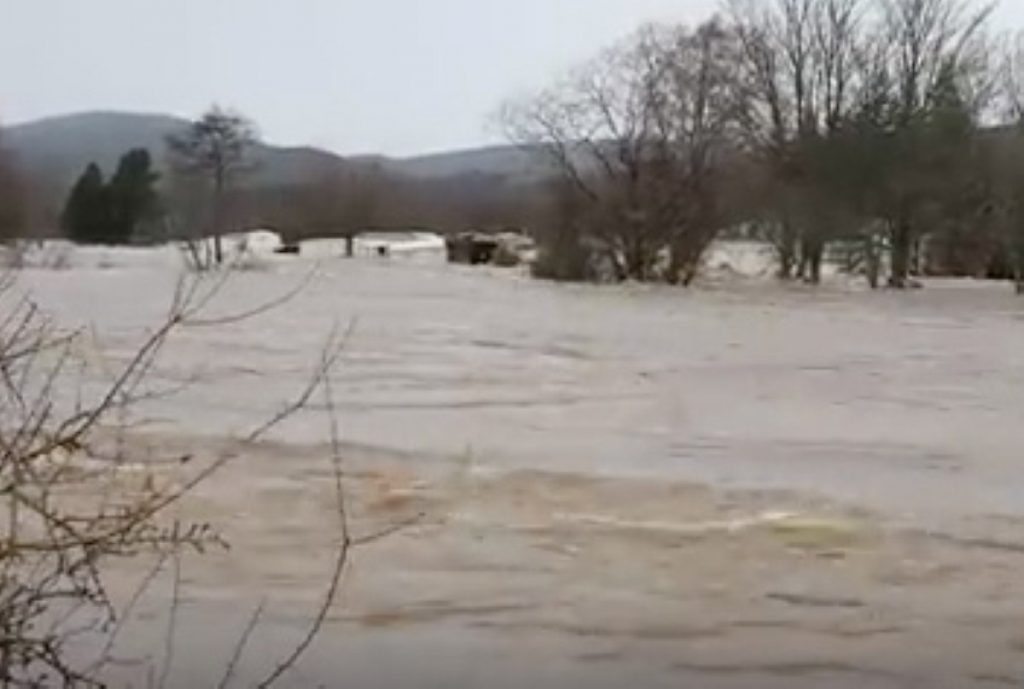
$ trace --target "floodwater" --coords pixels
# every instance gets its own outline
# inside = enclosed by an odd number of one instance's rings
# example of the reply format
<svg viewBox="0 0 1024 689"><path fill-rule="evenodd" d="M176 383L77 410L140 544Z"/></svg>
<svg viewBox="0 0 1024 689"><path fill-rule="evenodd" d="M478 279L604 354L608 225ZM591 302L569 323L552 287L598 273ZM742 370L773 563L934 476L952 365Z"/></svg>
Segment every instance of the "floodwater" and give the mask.
<svg viewBox="0 0 1024 689"><path fill-rule="evenodd" d="M303 664L281 684L299 687L994 687L1024 685L1024 305L1006 286L942 281L911 293L870 292L840 285L811 290L738 279L689 291L644 286L569 286L530 281L514 273L396 262L325 262L296 299L243 322L179 332L167 346L153 374L153 385L189 384L138 409L130 436L140 455L191 456L197 465L276 411L304 386L332 329L349 332L333 382L352 527L364 536L409 521L408 527L356 550L341 593ZM168 686L215 686L253 609L265 600L265 610L234 677L240 687L269 672L304 632L327 583L339 533L327 420L319 397L258 447L237 447L239 456L180 506L180 517L216 523L233 548L183 559L177 620L168 645L169 571L158 576L127 626L120 654L161 668L171 648ZM115 370L167 309L177 275L171 267L26 271L22 282L61 323L91 326L100 370ZM211 315L236 313L273 299L304 280L311 264L297 260L235 274L209 309ZM145 685L145 664L120 663L109 671L113 683ZM146 569L139 562L119 568L115 576L126 594Z"/></svg>

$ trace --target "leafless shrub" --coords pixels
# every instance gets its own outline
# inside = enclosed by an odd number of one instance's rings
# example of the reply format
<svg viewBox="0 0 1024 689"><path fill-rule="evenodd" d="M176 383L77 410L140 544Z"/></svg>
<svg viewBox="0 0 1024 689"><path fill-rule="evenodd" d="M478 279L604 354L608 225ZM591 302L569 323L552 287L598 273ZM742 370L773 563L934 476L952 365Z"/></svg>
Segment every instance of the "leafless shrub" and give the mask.
<svg viewBox="0 0 1024 689"><path fill-rule="evenodd" d="M214 242L209 238L189 238L181 241L179 245L186 268L193 273L203 273L213 270L219 265L217 260Z"/></svg>

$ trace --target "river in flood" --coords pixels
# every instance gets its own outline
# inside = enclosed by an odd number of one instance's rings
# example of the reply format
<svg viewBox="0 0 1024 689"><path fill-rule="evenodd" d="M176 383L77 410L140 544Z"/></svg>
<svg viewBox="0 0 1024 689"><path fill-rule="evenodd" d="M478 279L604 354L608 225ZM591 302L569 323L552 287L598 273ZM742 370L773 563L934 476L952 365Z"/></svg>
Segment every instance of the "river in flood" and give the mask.
<svg viewBox="0 0 1024 689"><path fill-rule="evenodd" d="M409 520L409 526L356 550L341 594L304 662L282 686L371 687L919 687L1022 686L1024 673L1024 304L1004 285L941 281L910 293L871 292L839 284L815 290L736 280L687 291L657 287L555 285L507 272L396 262L324 262L295 299L242 322L176 333L153 371L152 382L184 389L145 402L129 434L140 455L178 453L202 459L275 411L304 386L332 329L348 332L333 382L353 528L366 535ZM180 506L181 518L213 521L232 544L231 551L184 557L169 686L214 686L253 608L267 606L234 678L240 687L269 671L306 628L326 585L338 536L326 414L318 401L256 448L249 447ZM168 309L177 271L149 266L24 272L21 282L62 324L90 326L101 367L113 371ZM130 661L109 670L115 684L145 686L145 666L164 663L169 571L148 590L119 652ZM311 263L278 261L231 277L208 309L213 317L247 310L304 282ZM145 569L140 562L116 573L125 593Z"/></svg>

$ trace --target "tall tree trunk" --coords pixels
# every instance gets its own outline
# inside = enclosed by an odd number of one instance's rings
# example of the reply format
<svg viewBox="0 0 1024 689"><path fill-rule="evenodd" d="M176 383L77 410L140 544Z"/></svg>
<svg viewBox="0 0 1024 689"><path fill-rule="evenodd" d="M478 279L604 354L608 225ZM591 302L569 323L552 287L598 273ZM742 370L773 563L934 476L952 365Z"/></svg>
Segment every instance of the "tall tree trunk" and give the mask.
<svg viewBox="0 0 1024 689"><path fill-rule="evenodd" d="M908 285L908 280L910 273L910 269L912 246L912 239L910 221L904 212L892 226L891 249L891 273L889 281L889 286L896 289L905 289Z"/></svg>
<svg viewBox="0 0 1024 689"><path fill-rule="evenodd" d="M778 278L782 280L788 280L792 279L797 257L797 239L795 227L788 219L784 219L781 223L780 229L781 233L776 244L779 257L779 263Z"/></svg>
<svg viewBox="0 0 1024 689"><path fill-rule="evenodd" d="M614 279L618 282L625 282L629 277L628 268L623 256L614 247L609 247L606 251L606 255L614 274Z"/></svg>
<svg viewBox="0 0 1024 689"><path fill-rule="evenodd" d="M923 273L924 253L924 248L921 238L914 238L910 243L910 259L908 263L908 276L919 276Z"/></svg>
<svg viewBox="0 0 1024 689"><path fill-rule="evenodd" d="M636 239L631 241L627 241L627 246L625 260L625 264L627 278L639 281L645 281L647 278L649 260L642 240Z"/></svg>
<svg viewBox="0 0 1024 689"><path fill-rule="evenodd" d="M684 281L684 274L686 267L685 251L682 239L677 238L672 243L670 247L670 256L669 267L665 278L667 283L671 285L678 285Z"/></svg>
<svg viewBox="0 0 1024 689"><path fill-rule="evenodd" d="M214 243L214 260L216 265L220 266L223 262L223 252L221 232L222 232L223 212L223 200L224 178L223 172L218 169L215 174L214 195L214 225L213 229Z"/></svg>
<svg viewBox="0 0 1024 689"><path fill-rule="evenodd" d="M684 269L682 277L682 285L685 287L690 287L698 275L698 266L697 262L692 262Z"/></svg>
<svg viewBox="0 0 1024 689"><path fill-rule="evenodd" d="M699 256L695 256L694 248L687 245L684 240L679 240L671 246L670 265L666 280L669 284L689 287L697 275L700 263Z"/></svg>
<svg viewBox="0 0 1024 689"><path fill-rule="evenodd" d="M882 263L882 248L880 239L873 230L862 237L863 243L863 258L865 275L872 290L878 289L880 282Z"/></svg>
<svg viewBox="0 0 1024 689"><path fill-rule="evenodd" d="M824 251L824 242L815 237L804 241L803 246L803 259L806 263L807 267L807 274L803 277L808 283L816 285L821 283L823 257Z"/></svg>

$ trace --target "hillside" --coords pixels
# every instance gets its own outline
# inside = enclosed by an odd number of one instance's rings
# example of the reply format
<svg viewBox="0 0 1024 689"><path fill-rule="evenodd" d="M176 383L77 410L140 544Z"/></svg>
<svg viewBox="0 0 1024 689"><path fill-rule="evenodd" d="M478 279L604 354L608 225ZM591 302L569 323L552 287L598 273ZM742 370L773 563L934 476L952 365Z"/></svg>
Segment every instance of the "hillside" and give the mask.
<svg viewBox="0 0 1024 689"><path fill-rule="evenodd" d="M15 153L23 170L34 179L44 182L48 187L67 189L90 162L96 162L106 171L111 171L123 153L135 147L147 148L161 165L167 136L183 131L188 125L187 121L169 116L104 112L96 112L50 118L7 128L4 134L5 145ZM288 148L260 145L255 153L255 169L251 178L253 184L297 184L313 174L344 165L343 159L331 153L311 148Z"/></svg>
<svg viewBox="0 0 1024 689"><path fill-rule="evenodd" d="M381 156L344 157L313 147L291 148L260 144L253 155L253 171L245 176L243 186L255 191L267 188L299 187L334 174L373 167L392 180L382 213L395 215L393 222L464 225L513 223L521 221L509 217L509 208L523 206L525 196L546 171L543 165L526 151L510 146L462 150L401 159ZM95 161L110 175L120 156L134 147L148 148L161 168L165 163L166 138L187 128L188 121L170 116L108 112L93 112L45 119L4 129L4 146L14 153L21 169L31 181L42 224L51 224L63 206L69 189L88 164Z"/></svg>
<svg viewBox="0 0 1024 689"><path fill-rule="evenodd" d="M435 178L461 176L477 174L517 179L523 181L531 181L544 172L544 167L535 155L521 148L513 146L493 146L482 148L439 153L403 159L392 159L385 162L391 169L410 176L422 178Z"/></svg>
<svg viewBox="0 0 1024 689"><path fill-rule="evenodd" d="M108 171L115 165L120 155L134 147L148 148L159 162L162 158L166 137L188 127L187 120L164 115L109 112L93 112L49 118L6 128L4 132L5 145L17 155L22 168L31 176L65 187L69 186L89 162L96 162ZM472 175L532 178L543 170L529 153L512 146L496 146L397 159L380 156L368 156L347 160L331 152L309 147L288 148L261 144L256 153L257 165L252 180L254 184L299 184L314 175L345 164L375 164L392 173L423 179L434 179Z"/></svg>

